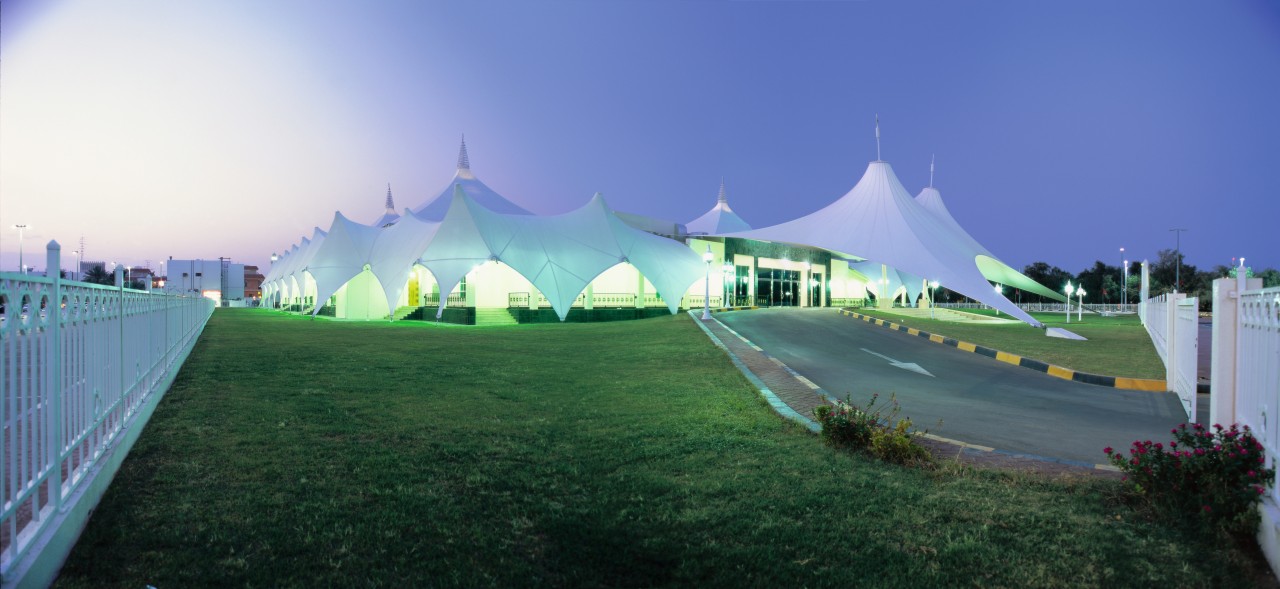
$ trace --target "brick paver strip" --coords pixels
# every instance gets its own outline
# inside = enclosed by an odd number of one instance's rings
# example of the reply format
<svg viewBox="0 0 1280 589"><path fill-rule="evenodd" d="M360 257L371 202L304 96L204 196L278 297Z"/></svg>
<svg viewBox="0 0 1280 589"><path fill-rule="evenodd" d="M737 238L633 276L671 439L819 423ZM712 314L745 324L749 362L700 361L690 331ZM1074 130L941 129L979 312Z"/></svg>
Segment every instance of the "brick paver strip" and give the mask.
<svg viewBox="0 0 1280 589"><path fill-rule="evenodd" d="M829 394L714 318L703 322L694 311L688 315L728 352L739 368L749 372L748 377L758 386L763 385L762 394L773 396L787 407L780 411L784 416L805 421L811 430L817 431L818 426L813 417L813 409L834 400ZM938 460L952 460L977 467L1028 472L1056 476L1068 476L1091 475L1118 478L1121 474L1108 465L1083 465L992 449L929 435L917 441L930 450Z"/></svg>

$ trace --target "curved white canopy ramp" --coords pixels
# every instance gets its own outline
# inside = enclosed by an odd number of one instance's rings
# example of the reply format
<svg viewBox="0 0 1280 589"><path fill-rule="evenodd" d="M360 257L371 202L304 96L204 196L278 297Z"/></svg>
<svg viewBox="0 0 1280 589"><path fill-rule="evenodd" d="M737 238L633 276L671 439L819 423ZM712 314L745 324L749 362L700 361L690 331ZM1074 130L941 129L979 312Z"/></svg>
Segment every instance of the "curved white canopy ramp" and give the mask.
<svg viewBox="0 0 1280 589"><path fill-rule="evenodd" d="M937 189L930 185L924 189L915 198L923 207L936 215L940 220L962 236L968 245L976 254L976 258L979 269L988 280L1013 287L1062 302L1066 302L1066 298L1063 294L1042 285L999 260L964 230L950 213Z"/></svg>
<svg viewBox="0 0 1280 589"><path fill-rule="evenodd" d="M1034 326L1043 325L994 290L977 265L977 254L968 245L965 238L916 201L902 185L887 162L877 160L870 163L863 177L846 195L815 213L776 226L728 234L732 236L814 246L851 256L878 261L910 274L938 281L949 289L991 306Z"/></svg>
<svg viewBox="0 0 1280 589"><path fill-rule="evenodd" d="M906 291L908 300L914 303L920 294L923 287L923 282L921 278L888 266L882 274L881 263L870 260L865 260L860 262L851 261L847 263L852 269L869 278L868 289L873 291L879 297L893 297L901 289ZM882 294L879 281L882 277L888 280L887 286Z"/></svg>
<svg viewBox="0 0 1280 589"><path fill-rule="evenodd" d="M506 199L479 180L471 171L464 136L460 148L456 173L445 189L437 196L419 207L412 209L413 213L427 220L434 221L442 221L453 204L454 187L460 185L470 197L490 211L505 214L532 215L532 213Z"/></svg>
<svg viewBox="0 0 1280 589"><path fill-rule="evenodd" d="M717 204L701 216L694 220L686 223L686 229L689 234L706 234L711 235L750 230L751 226L742 219L729 207L724 183L722 179L720 186Z"/></svg>

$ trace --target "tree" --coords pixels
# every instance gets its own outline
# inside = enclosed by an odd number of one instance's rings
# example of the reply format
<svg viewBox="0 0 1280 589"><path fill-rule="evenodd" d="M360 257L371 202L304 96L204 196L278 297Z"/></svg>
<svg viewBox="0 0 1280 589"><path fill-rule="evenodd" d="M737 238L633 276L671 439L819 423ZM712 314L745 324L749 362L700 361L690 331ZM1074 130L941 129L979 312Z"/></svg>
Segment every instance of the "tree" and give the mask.
<svg viewBox="0 0 1280 589"><path fill-rule="evenodd" d="M1034 262L1023 269L1022 273L1029 278L1052 290L1061 292L1063 288L1069 281L1074 282L1074 278L1070 273L1055 266L1051 266L1044 262ZM1042 296L1033 293L1027 292L1024 297L1026 301L1031 302L1034 296L1034 302L1046 302Z"/></svg>
<svg viewBox="0 0 1280 589"><path fill-rule="evenodd" d="M95 265L85 272L83 281L96 284L109 285L114 285L114 276L106 271L104 266L100 265Z"/></svg>
<svg viewBox="0 0 1280 589"><path fill-rule="evenodd" d="M1197 275L1196 267L1185 263L1183 254L1167 249L1158 251L1158 260L1151 264L1149 271L1150 288L1149 296L1154 296L1175 290L1175 286L1178 292L1191 293L1196 292L1202 285L1203 277ZM1175 279L1181 279L1181 284L1175 285Z"/></svg>

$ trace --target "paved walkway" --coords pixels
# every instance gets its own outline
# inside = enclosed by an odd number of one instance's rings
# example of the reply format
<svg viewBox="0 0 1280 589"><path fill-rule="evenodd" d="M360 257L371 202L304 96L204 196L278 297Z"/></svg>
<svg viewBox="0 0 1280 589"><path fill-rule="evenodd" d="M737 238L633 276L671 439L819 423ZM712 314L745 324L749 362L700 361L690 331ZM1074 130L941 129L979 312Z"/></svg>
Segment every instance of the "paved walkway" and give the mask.
<svg viewBox="0 0 1280 589"><path fill-rule="evenodd" d="M713 317L703 322L696 313L688 314L720 348L725 349L734 363L761 392L779 414L799 422L815 432L820 429L813 417L813 409L820 405L831 403L834 397ZM940 460L953 460L976 467L1023 471L1056 476L1102 476L1119 478L1120 474L1109 467L1100 466L1092 468L1034 457L926 434L920 442Z"/></svg>

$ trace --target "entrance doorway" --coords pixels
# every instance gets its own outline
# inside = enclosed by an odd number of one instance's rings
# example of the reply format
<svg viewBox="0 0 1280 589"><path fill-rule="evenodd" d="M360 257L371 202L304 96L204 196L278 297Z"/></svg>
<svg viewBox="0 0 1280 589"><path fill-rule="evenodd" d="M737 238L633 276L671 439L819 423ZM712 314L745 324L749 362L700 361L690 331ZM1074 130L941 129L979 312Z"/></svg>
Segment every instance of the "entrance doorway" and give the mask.
<svg viewBox="0 0 1280 589"><path fill-rule="evenodd" d="M800 302L800 271L759 268L757 275L757 304L761 306L797 306Z"/></svg>

